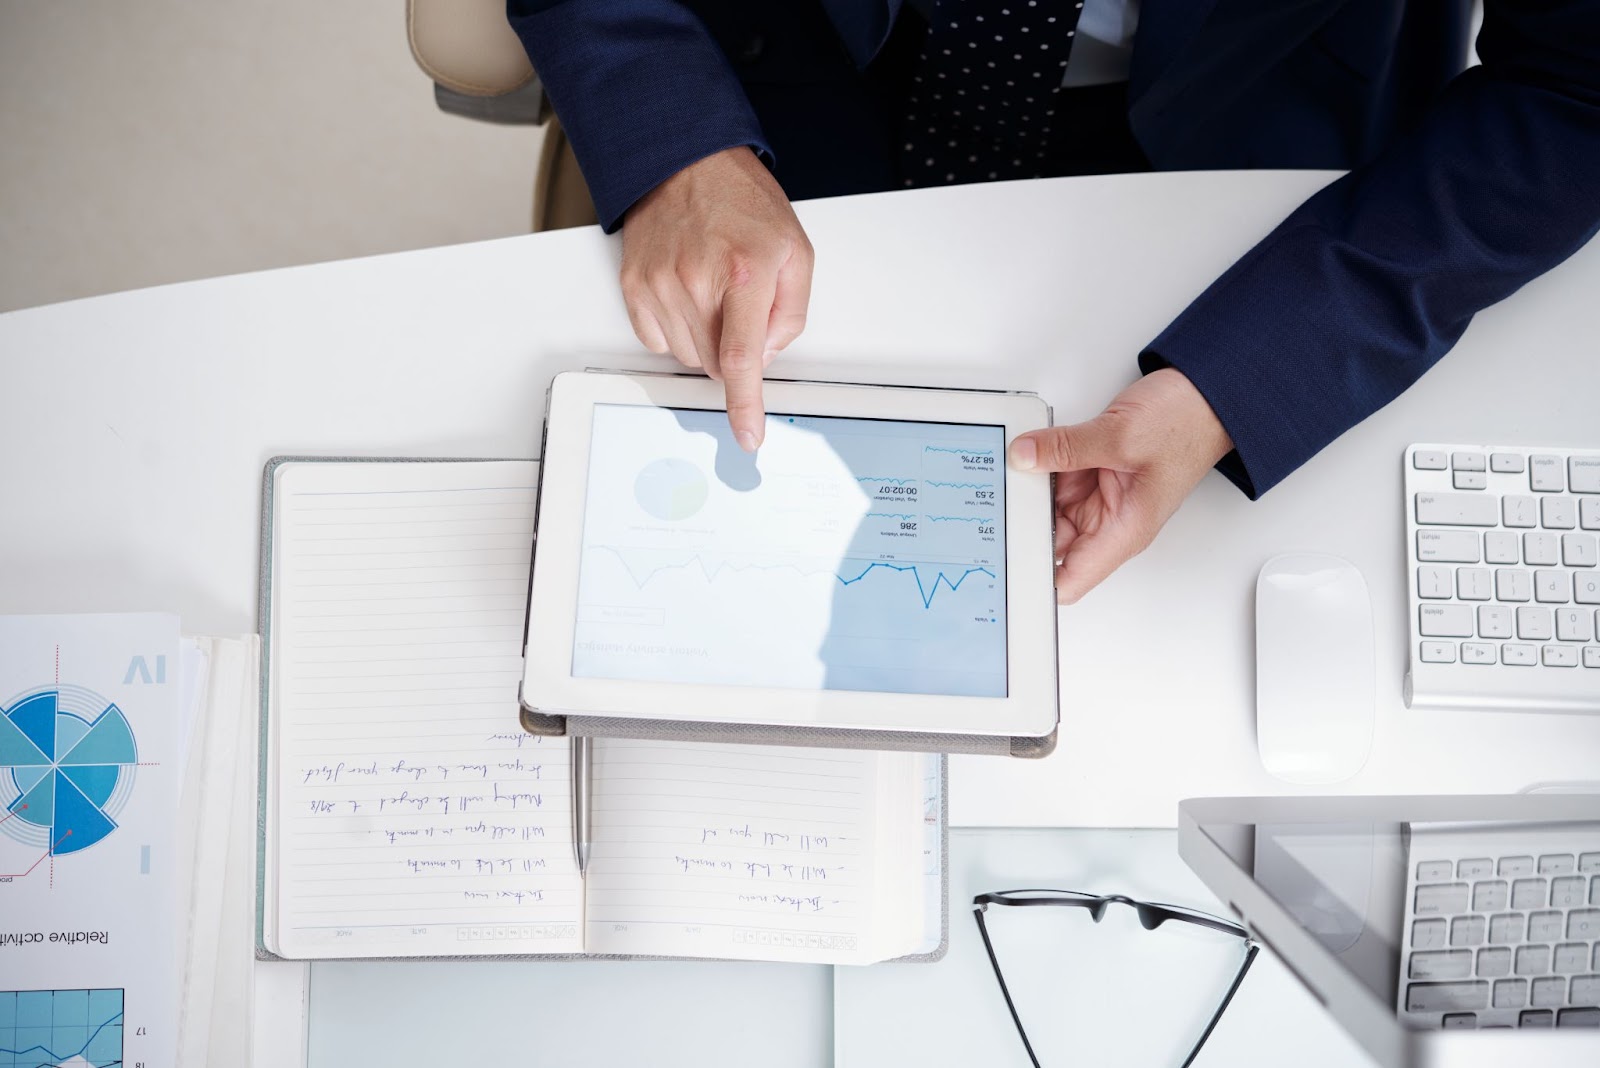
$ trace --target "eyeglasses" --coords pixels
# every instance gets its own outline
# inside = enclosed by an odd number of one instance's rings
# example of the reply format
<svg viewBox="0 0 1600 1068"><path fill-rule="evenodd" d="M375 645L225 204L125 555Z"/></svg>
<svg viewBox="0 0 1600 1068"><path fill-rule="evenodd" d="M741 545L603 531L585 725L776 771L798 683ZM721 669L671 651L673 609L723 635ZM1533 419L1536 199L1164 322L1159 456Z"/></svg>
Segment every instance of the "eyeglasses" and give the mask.
<svg viewBox="0 0 1600 1068"><path fill-rule="evenodd" d="M1034 1068L1041 1068L1005 979L985 921L988 906L1025 907L1059 907L1084 909L1096 924L1100 922L1110 904L1126 905L1134 909L1140 924L1146 931L1153 931L1170 921L1194 925L1219 934L1238 938L1245 949L1243 960L1221 1000L1186 1058L1182 1061L1181 1068L1189 1068L1215 1027L1247 973L1260 948L1239 925L1212 915L1176 905L1138 901L1121 895L1094 895L1073 891L1041 889L1023 889L980 894L973 899L974 915L984 946L1012 1019Z"/></svg>

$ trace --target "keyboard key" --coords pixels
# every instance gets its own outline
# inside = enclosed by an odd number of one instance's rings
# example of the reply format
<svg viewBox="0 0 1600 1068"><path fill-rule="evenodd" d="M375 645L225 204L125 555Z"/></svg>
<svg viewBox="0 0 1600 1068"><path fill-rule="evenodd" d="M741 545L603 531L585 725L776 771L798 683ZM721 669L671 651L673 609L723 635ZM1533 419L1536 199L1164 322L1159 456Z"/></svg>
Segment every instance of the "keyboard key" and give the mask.
<svg viewBox="0 0 1600 1068"><path fill-rule="evenodd" d="M1524 562L1529 565L1538 566L1553 566L1559 562L1559 538L1555 535L1543 532L1531 533L1523 534L1523 544Z"/></svg>
<svg viewBox="0 0 1600 1068"><path fill-rule="evenodd" d="M1567 875L1576 871L1576 861L1573 854L1545 854L1538 857L1537 870L1542 875Z"/></svg>
<svg viewBox="0 0 1600 1068"><path fill-rule="evenodd" d="M1542 526L1549 529L1572 530L1576 525L1574 498L1564 497L1549 497L1541 500L1541 518Z"/></svg>
<svg viewBox="0 0 1600 1068"><path fill-rule="evenodd" d="M1470 978L1472 970L1473 954L1467 950L1447 950L1449 951L1414 952L1409 963L1409 977L1413 979L1432 980L1444 980Z"/></svg>
<svg viewBox="0 0 1600 1068"><path fill-rule="evenodd" d="M1472 910L1478 912L1490 912L1506 908L1509 902L1509 889L1506 881L1486 881L1474 884L1472 895Z"/></svg>
<svg viewBox="0 0 1600 1068"><path fill-rule="evenodd" d="M1465 1010L1480 1010L1488 1007L1489 983L1480 981L1469 982L1423 983L1411 983L1407 989L1407 1010L1413 1012L1431 1012Z"/></svg>
<svg viewBox="0 0 1600 1068"><path fill-rule="evenodd" d="M1417 878L1418 882L1436 882L1449 881L1452 877L1454 865L1448 860L1419 861L1416 867Z"/></svg>
<svg viewBox="0 0 1600 1068"><path fill-rule="evenodd" d="M1578 858L1577 870L1582 873L1600 874L1600 851L1581 853Z"/></svg>
<svg viewBox="0 0 1600 1068"><path fill-rule="evenodd" d="M1538 602L1563 604L1569 601L1572 588L1572 580L1569 572L1558 570L1541 570L1534 571L1534 588L1535 598Z"/></svg>
<svg viewBox="0 0 1600 1068"><path fill-rule="evenodd" d="M1480 916L1463 916L1451 920L1450 939L1450 946L1474 946L1482 944L1486 936L1487 922L1485 918Z"/></svg>
<svg viewBox="0 0 1600 1068"><path fill-rule="evenodd" d="M1480 977L1491 978L1509 975L1511 966L1512 956L1510 949L1497 945L1478 950L1477 959L1477 973Z"/></svg>
<svg viewBox="0 0 1600 1068"><path fill-rule="evenodd" d="M1458 490L1482 490L1487 488L1487 475L1479 472L1455 471L1452 477L1453 487Z"/></svg>
<svg viewBox="0 0 1600 1068"><path fill-rule="evenodd" d="M1486 468L1486 458L1484 454L1480 453L1458 451L1452 454L1451 463L1453 470L1460 472L1484 472Z"/></svg>
<svg viewBox="0 0 1600 1068"><path fill-rule="evenodd" d="M1581 457L1573 456L1568 459L1569 488L1575 493L1583 493L1600 494L1600 456Z"/></svg>
<svg viewBox="0 0 1600 1068"><path fill-rule="evenodd" d="M1596 539L1590 535L1579 533L1570 533L1562 535L1562 558L1566 567L1595 567L1597 563L1597 552Z"/></svg>
<svg viewBox="0 0 1600 1068"><path fill-rule="evenodd" d="M1415 497L1416 523L1423 525L1491 527L1498 525L1499 507L1495 497L1468 493L1417 493Z"/></svg>
<svg viewBox="0 0 1600 1068"><path fill-rule="evenodd" d="M1520 541L1516 534L1506 531L1487 531L1483 536L1484 562L1492 564L1515 564L1520 562Z"/></svg>
<svg viewBox="0 0 1600 1068"><path fill-rule="evenodd" d="M1600 530L1600 498L1582 498L1579 503L1580 521L1580 528L1587 530Z"/></svg>
<svg viewBox="0 0 1600 1068"><path fill-rule="evenodd" d="M1556 908L1570 909L1580 907L1586 904L1588 878L1580 875L1570 875L1552 879L1550 906Z"/></svg>
<svg viewBox="0 0 1600 1068"><path fill-rule="evenodd" d="M1553 619L1551 610L1543 607L1525 606L1516 609L1518 638L1524 641L1543 641L1551 639L1553 635ZM1430 608L1436 610L1452 608L1457 606L1431 605L1422 607L1422 611L1427 612Z"/></svg>
<svg viewBox="0 0 1600 1068"><path fill-rule="evenodd" d="M1417 568L1418 597L1422 599L1450 599L1453 591L1453 577L1450 567L1424 565Z"/></svg>
<svg viewBox="0 0 1600 1068"><path fill-rule="evenodd" d="M1571 646L1551 646L1547 645L1542 648L1542 662L1545 667L1578 667L1578 649Z"/></svg>
<svg viewBox="0 0 1600 1068"><path fill-rule="evenodd" d="M1540 1008L1559 1008L1565 1002L1567 979L1552 976L1535 979L1531 987L1531 1004Z"/></svg>
<svg viewBox="0 0 1600 1068"><path fill-rule="evenodd" d="M1525 470L1525 461L1521 454L1496 452L1490 456L1490 469L1497 473L1520 473Z"/></svg>
<svg viewBox="0 0 1600 1068"><path fill-rule="evenodd" d="M1537 511L1535 498L1519 495L1508 495L1502 499L1503 526L1515 528L1531 528L1537 526Z"/></svg>
<svg viewBox="0 0 1600 1068"><path fill-rule="evenodd" d="M1411 946L1415 949L1429 949L1445 947L1447 937L1447 925L1444 919L1415 919L1412 927Z"/></svg>
<svg viewBox="0 0 1600 1068"><path fill-rule="evenodd" d="M1548 881L1542 878L1519 879L1513 883L1511 908L1526 910L1545 907L1548 903Z"/></svg>
<svg viewBox="0 0 1600 1068"><path fill-rule="evenodd" d="M1558 1014L1557 1027L1563 1028L1568 1027L1600 1028L1600 1008L1572 1008L1560 1010Z"/></svg>
<svg viewBox="0 0 1600 1068"><path fill-rule="evenodd" d="M1472 1013L1452 1013L1444 1015L1442 1022L1442 1029L1448 1030L1463 1029L1477 1029L1476 1015Z"/></svg>
<svg viewBox="0 0 1600 1068"><path fill-rule="evenodd" d="M1501 605L1483 605L1478 608L1479 637L1503 639L1513 637L1513 617L1511 609Z"/></svg>
<svg viewBox="0 0 1600 1068"><path fill-rule="evenodd" d="M1585 646L1583 649L1583 664L1585 668L1596 669L1600 669L1600 646Z"/></svg>
<svg viewBox="0 0 1600 1068"><path fill-rule="evenodd" d="M1539 657L1538 647L1531 645L1507 643L1501 647L1501 664L1511 666L1537 666Z"/></svg>
<svg viewBox="0 0 1600 1068"><path fill-rule="evenodd" d="M1457 596L1462 600L1473 601L1488 601L1492 595L1491 571L1486 568L1463 567L1456 569Z"/></svg>
<svg viewBox="0 0 1600 1068"><path fill-rule="evenodd" d="M1414 904L1414 912L1418 917L1448 915L1466 911L1468 900L1468 885L1464 883L1421 885L1416 890Z"/></svg>
<svg viewBox="0 0 1600 1068"><path fill-rule="evenodd" d="M1581 604L1600 604L1600 574L1589 572L1579 572L1574 575L1574 599Z"/></svg>
<svg viewBox="0 0 1600 1068"><path fill-rule="evenodd" d="M1445 637L1468 638L1474 636L1474 611L1471 606L1451 604L1424 604L1419 607L1420 623L1420 634L1424 637ZM1532 609L1549 616L1549 609Z"/></svg>
<svg viewBox="0 0 1600 1068"><path fill-rule="evenodd" d="M1422 562L1477 563L1481 560L1480 536L1476 531L1427 529L1417 531L1417 559Z"/></svg>
<svg viewBox="0 0 1600 1068"><path fill-rule="evenodd" d="M1543 911L1529 914L1527 937L1530 942L1553 942L1563 937L1563 918L1561 912ZM1576 935L1570 937L1582 937Z"/></svg>
<svg viewBox="0 0 1600 1068"><path fill-rule="evenodd" d="M1436 641L1425 641L1420 644L1419 657L1422 663L1455 663L1457 659L1456 648L1454 642Z"/></svg>
<svg viewBox="0 0 1600 1068"><path fill-rule="evenodd" d="M1600 938L1600 909L1577 909L1567 915L1566 937L1575 940L1593 941Z"/></svg>
<svg viewBox="0 0 1600 1068"><path fill-rule="evenodd" d="M1492 876L1494 872L1493 860L1486 858L1469 858L1461 860L1458 864L1456 873L1459 878L1472 879ZM1600 860L1600 854L1596 854L1597 860ZM1600 870L1598 866L1596 870Z"/></svg>
<svg viewBox="0 0 1600 1068"><path fill-rule="evenodd" d="M1554 951L1552 965L1553 971L1562 975L1569 975L1586 971L1589 963L1590 947L1584 944L1570 943L1557 946Z"/></svg>
<svg viewBox="0 0 1600 1068"><path fill-rule="evenodd" d="M1500 858L1498 873L1501 877L1517 878L1536 874L1535 859L1531 856L1513 856Z"/></svg>
<svg viewBox="0 0 1600 1068"><path fill-rule="evenodd" d="M1588 904L1595 906L1600 906L1600 876L1596 876L1590 879L1590 890L1588 900Z"/></svg>
<svg viewBox="0 0 1600 1068"><path fill-rule="evenodd" d="M1565 488L1565 465L1560 456L1544 455L1535 455L1530 458L1530 487L1536 492L1562 492Z"/></svg>
<svg viewBox="0 0 1600 1068"><path fill-rule="evenodd" d="M1413 452L1413 466L1419 470L1445 470L1449 466L1447 453L1441 450L1432 450L1418 449Z"/></svg>
<svg viewBox="0 0 1600 1068"><path fill-rule="evenodd" d="M1553 1027L1554 1023L1554 1012L1547 1010L1539 1010L1524 1010L1519 1015L1519 1028L1530 1028Z"/></svg>
<svg viewBox="0 0 1600 1068"><path fill-rule="evenodd" d="M1527 1005L1528 982L1524 979L1501 979L1494 982L1493 1007L1499 1009L1517 1009Z"/></svg>
<svg viewBox="0 0 1600 1068"><path fill-rule="evenodd" d="M1600 975L1589 975L1572 979L1569 994L1569 998L1572 1003L1579 1005L1600 1006ZM1599 945L1596 951L1600 951Z"/></svg>
<svg viewBox="0 0 1600 1068"><path fill-rule="evenodd" d="M1498 662L1498 650L1493 644L1477 643L1462 643L1460 648L1461 662L1465 664L1484 665L1494 664Z"/></svg>
<svg viewBox="0 0 1600 1068"><path fill-rule="evenodd" d="M1555 612L1557 638L1561 641L1583 642L1592 640L1594 636L1594 622L1589 609L1560 609Z"/></svg>
<svg viewBox="0 0 1600 1068"><path fill-rule="evenodd" d="M1541 975L1549 973L1551 952L1549 945L1528 945L1517 948L1515 956L1515 970L1518 975Z"/></svg>
<svg viewBox="0 0 1600 1068"><path fill-rule="evenodd" d="M1532 599L1532 573L1526 570L1502 568L1496 570L1496 595L1498 600L1505 602L1526 602Z"/></svg>

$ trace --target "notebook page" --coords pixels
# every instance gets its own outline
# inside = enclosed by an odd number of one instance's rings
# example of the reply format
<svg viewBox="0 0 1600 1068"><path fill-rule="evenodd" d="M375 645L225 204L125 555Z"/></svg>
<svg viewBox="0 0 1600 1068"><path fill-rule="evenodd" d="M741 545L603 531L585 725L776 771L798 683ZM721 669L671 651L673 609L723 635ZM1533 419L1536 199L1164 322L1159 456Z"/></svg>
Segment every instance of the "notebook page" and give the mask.
<svg viewBox="0 0 1600 1068"><path fill-rule="evenodd" d="M289 463L277 474L269 726L275 754L274 870L278 951L290 957L480 955L578 951L582 905L571 840L567 743L525 735L516 721L536 474L530 462L414 463Z"/></svg>
<svg viewBox="0 0 1600 1068"><path fill-rule="evenodd" d="M874 899L873 871L878 769L884 754L841 750L602 739L595 742L593 845L587 879L589 952L829 963L869 961Z"/></svg>

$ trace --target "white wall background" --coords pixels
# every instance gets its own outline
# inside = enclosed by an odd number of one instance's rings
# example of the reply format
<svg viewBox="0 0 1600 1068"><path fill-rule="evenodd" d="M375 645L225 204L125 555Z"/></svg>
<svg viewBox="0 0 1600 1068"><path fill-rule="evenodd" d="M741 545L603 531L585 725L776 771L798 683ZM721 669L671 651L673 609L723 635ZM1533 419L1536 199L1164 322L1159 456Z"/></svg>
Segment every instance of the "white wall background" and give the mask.
<svg viewBox="0 0 1600 1068"><path fill-rule="evenodd" d="M409 56L402 0L0 0L0 311L161 283L527 232L540 133L532 127L497 127L442 114L433 105L431 84Z"/></svg>

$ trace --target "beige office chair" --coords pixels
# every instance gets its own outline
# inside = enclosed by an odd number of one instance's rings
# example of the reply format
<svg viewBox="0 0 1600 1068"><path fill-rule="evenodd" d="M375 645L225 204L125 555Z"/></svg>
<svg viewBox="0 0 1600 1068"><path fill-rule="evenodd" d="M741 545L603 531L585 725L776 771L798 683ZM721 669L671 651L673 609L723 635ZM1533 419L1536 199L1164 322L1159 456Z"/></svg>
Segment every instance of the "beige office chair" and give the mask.
<svg viewBox="0 0 1600 1068"><path fill-rule="evenodd" d="M545 136L534 180L532 229L536 232L597 223L595 209L569 143L551 109L517 35L506 21L504 0L407 0L407 31L413 58L435 84L435 104L447 113L494 123L545 125Z"/></svg>

